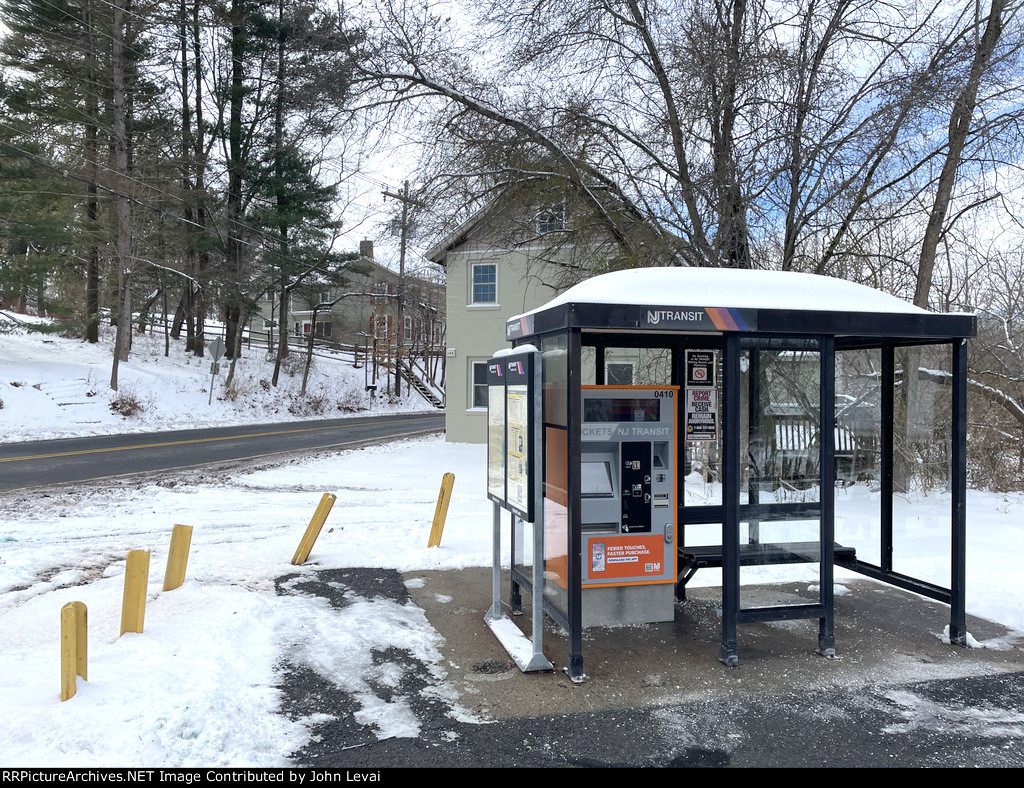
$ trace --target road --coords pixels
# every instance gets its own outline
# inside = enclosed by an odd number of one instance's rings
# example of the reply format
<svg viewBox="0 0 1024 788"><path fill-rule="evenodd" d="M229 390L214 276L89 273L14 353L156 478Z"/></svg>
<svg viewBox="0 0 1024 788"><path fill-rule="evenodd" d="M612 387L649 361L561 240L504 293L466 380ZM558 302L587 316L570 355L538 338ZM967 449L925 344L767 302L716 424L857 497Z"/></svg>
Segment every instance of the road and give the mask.
<svg viewBox="0 0 1024 788"><path fill-rule="evenodd" d="M342 419L239 426L217 428L0 444L0 492L151 473L215 463L245 460L279 454L339 449L377 440L444 431L444 416L434 413L357 417Z"/></svg>

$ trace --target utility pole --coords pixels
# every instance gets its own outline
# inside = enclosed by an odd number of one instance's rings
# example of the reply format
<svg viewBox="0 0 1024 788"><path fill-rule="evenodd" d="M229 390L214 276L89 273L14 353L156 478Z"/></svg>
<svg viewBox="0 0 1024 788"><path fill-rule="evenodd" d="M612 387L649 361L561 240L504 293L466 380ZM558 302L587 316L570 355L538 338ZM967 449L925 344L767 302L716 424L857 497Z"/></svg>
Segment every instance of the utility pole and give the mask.
<svg viewBox="0 0 1024 788"><path fill-rule="evenodd" d="M408 210L410 205L425 207L423 203L411 197L409 193L409 181L405 180L401 195L384 189L383 195L402 201L402 214L400 232L400 246L399 279L397 298L397 324L396 329L397 337L395 361L395 370L394 393L397 398L401 393L401 372L402 354L404 342L404 313L405 265L408 231Z"/></svg>

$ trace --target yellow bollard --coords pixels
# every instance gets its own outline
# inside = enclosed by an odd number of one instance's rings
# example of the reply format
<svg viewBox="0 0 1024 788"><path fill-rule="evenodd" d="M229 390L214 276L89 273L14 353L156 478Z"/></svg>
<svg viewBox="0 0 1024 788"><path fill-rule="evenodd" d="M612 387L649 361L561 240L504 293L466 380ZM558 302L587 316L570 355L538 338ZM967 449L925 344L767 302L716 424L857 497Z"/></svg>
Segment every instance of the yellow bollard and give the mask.
<svg viewBox="0 0 1024 788"><path fill-rule="evenodd" d="M127 632L143 633L146 597L147 592L150 552L141 550L132 550L128 553L124 586L120 634Z"/></svg>
<svg viewBox="0 0 1024 788"><path fill-rule="evenodd" d="M77 601L65 604L61 610L61 702L66 701L75 695L77 690L77 675L87 680L87 609L84 603Z"/></svg>
<svg viewBox="0 0 1024 788"><path fill-rule="evenodd" d="M291 562L295 565L301 565L306 561L336 499L335 495L325 492L303 536Z"/></svg>
<svg viewBox="0 0 1024 788"><path fill-rule="evenodd" d="M173 528L168 556L163 590L168 591L180 587L184 581L192 533L192 526L176 524Z"/></svg>
<svg viewBox="0 0 1024 788"><path fill-rule="evenodd" d="M428 541L428 547L440 546L449 503L455 479L454 474L449 472L444 474L430 534Z"/></svg>

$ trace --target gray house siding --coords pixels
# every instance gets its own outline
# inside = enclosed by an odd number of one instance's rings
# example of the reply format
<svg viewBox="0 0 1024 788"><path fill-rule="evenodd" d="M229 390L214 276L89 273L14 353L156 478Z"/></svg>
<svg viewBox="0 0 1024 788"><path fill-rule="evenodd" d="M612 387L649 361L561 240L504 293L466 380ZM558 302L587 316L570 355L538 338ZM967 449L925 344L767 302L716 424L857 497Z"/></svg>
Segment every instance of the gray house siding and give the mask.
<svg viewBox="0 0 1024 788"><path fill-rule="evenodd" d="M529 249L503 250L468 242L444 254L447 283L446 311L447 323L446 408L446 439L452 442L485 443L486 404L475 385L474 369L482 373L482 365L499 349L510 347L505 338L505 323L508 318L540 306L555 296L555 291L545 284L551 265L540 261ZM486 291L485 273L492 265L494 273L494 296ZM494 300L480 300L481 296Z"/></svg>
<svg viewBox="0 0 1024 788"><path fill-rule="evenodd" d="M565 289L612 265L637 265L637 260L622 261L619 245L609 235L607 225L595 219L595 213L579 200L565 201L565 191L555 179L548 185L512 187L478 212L425 254L427 259L445 268L447 286L446 309L447 328L446 423L447 441L481 443L486 441L486 405L483 397L473 394L485 392L483 379L474 387L474 371L501 349L510 347L505 338L506 319L542 306ZM631 232L648 265L664 264L669 248L652 228L637 222Z"/></svg>

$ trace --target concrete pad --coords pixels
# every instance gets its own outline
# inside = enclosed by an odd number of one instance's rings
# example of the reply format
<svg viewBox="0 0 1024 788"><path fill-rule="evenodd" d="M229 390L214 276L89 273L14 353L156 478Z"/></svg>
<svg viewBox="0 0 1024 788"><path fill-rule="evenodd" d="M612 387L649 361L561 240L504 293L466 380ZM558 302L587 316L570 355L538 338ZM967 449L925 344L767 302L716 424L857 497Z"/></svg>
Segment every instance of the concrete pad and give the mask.
<svg viewBox="0 0 1024 788"><path fill-rule="evenodd" d="M449 681L458 689L462 706L494 720L622 709L652 708L691 702L800 695L939 679L991 676L1024 671L1024 641L999 624L968 616L968 631L976 647L957 647L941 639L949 619L948 606L869 580L844 581L835 602L837 660L816 655L818 621L799 620L738 625L739 666L729 669L718 661L721 642L720 588L690 588L687 602L676 603L675 621L614 628L584 629L583 667L588 679L577 685L563 672L569 656L565 633L545 617L544 654L556 668L551 673L521 673L483 620L491 604L491 570L485 567L452 571L417 571L403 575L411 597L445 641L442 647ZM782 584L762 587L743 587L743 600L806 596L807 585ZM513 621L530 636L529 596L524 596L524 613ZM502 578L503 597L507 602L508 578Z"/></svg>

